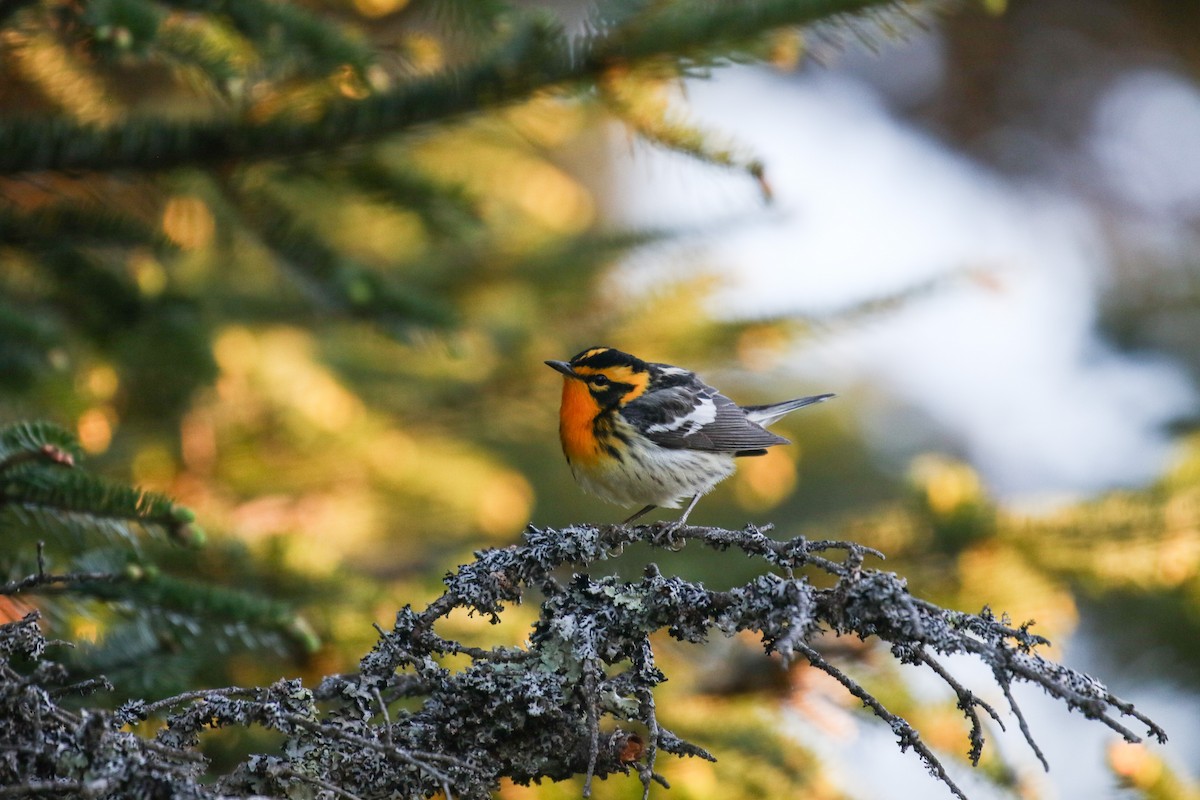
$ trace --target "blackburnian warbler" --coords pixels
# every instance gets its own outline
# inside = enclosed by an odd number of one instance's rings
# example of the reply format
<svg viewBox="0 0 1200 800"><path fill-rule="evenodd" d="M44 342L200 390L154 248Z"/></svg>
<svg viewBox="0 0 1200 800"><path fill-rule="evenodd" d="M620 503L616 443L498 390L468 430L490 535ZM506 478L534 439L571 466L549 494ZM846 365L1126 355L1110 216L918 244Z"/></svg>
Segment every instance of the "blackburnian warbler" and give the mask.
<svg viewBox="0 0 1200 800"><path fill-rule="evenodd" d="M790 442L764 428L793 410L834 397L827 393L766 405L740 406L700 380L693 372L666 364L648 362L610 347L591 347L567 362L550 360L545 363L564 375L560 420L560 439L573 476L585 491L618 505L645 505L622 523L627 525L656 507L676 508L687 498L691 500L676 524L684 524L701 496L735 471L735 457L764 455L768 447Z"/></svg>

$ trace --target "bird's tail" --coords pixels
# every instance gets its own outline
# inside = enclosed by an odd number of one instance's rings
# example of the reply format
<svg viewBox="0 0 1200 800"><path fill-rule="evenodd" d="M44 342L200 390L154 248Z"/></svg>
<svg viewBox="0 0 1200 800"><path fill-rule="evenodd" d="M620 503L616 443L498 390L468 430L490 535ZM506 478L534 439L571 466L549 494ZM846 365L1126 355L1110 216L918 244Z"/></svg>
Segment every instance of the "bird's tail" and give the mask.
<svg viewBox="0 0 1200 800"><path fill-rule="evenodd" d="M743 407L749 420L765 427L770 425L785 415L799 408L821 402L836 396L828 393L818 395L808 396L773 404L749 406Z"/></svg>

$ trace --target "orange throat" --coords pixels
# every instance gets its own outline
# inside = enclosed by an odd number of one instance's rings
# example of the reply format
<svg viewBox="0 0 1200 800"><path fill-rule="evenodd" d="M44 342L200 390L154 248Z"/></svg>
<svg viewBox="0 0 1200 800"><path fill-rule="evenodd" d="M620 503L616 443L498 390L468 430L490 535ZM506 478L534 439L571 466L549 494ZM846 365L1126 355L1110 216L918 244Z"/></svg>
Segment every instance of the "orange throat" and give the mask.
<svg viewBox="0 0 1200 800"><path fill-rule="evenodd" d="M576 379L564 377L564 381L560 414L560 437L564 453L571 463L587 466L593 464L599 456L599 445L594 432L594 420L601 410L585 383Z"/></svg>

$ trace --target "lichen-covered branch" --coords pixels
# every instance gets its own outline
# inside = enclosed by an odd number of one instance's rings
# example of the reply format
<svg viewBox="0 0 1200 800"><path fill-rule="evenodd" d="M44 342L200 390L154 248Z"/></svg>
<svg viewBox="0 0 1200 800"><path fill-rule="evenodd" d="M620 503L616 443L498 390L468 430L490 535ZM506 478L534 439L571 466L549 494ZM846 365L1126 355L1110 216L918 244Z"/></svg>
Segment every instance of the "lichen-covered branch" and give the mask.
<svg viewBox="0 0 1200 800"><path fill-rule="evenodd" d="M977 761L985 743L979 708L999 724L999 714L943 668L938 657L966 653L989 665L1032 748L1041 757L1010 690L1015 681L1034 682L1070 707L1137 741L1124 719L1142 724L1153 739L1166 740L1163 730L1089 676L1047 661L1033 650L1045 640L986 610L978 615L946 610L910 595L901 576L865 566L878 553L851 542L775 540L755 526L736 531L705 527L580 525L561 529L527 528L522 544L477 552L475 559L445 577L445 593L423 609L403 608L354 674L330 676L312 691L288 680L263 688L234 687L124 705L118 712L67 713L56 705L48 688L60 674L44 657L45 643L33 617L1 628L0 743L0 784L66 797L118 797L136 787L171 786L169 797L287 796L301 787L328 797L378 798L404 796L490 797L502 778L523 783L583 776L587 792L593 778L634 774L649 793L652 783L666 784L654 767L663 756L715 758L661 725L653 691L666 677L657 666L651 636L661 631L683 642L701 642L714 633L754 632L768 652L805 660L832 676L895 731L901 749L912 748L934 776L959 797L964 796L916 730L819 651L813 643L823 632L881 639L900 662L927 666L954 692L967 721L971 761ZM692 542L720 551L736 549L765 563L763 574L743 585L720 592L647 566L638 581L588 574L589 565L617 557L634 541L674 549ZM458 608L495 620L511 605L529 598L532 589L540 599L540 613L525 648L468 646L437 633L437 623ZM196 745L206 729L260 724L287 736L279 753L253 756L213 783L201 783ZM165 725L152 741L123 731L122 725L165 713ZM465 668L444 667L442 657L457 654L470 659ZM78 752L78 759L50 758L48 747ZM22 673L12 665L23 660L35 664ZM828 576L819 584L810 580L812 571Z"/></svg>

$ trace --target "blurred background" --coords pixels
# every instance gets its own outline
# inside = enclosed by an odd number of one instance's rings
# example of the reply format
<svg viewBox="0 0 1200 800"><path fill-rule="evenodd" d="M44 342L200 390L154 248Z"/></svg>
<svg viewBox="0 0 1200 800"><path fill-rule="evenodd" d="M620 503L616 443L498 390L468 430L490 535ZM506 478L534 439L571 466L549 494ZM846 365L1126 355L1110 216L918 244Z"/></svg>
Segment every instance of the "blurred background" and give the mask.
<svg viewBox="0 0 1200 800"><path fill-rule="evenodd" d="M442 575L479 548L514 543L526 524L617 521L630 513L584 496L572 482L556 441L559 377L541 364L602 343L691 369L746 404L832 390L840 397L777 425L795 444L751 460L699 505L694 521L732 527L772 521L777 535L850 538L880 549L917 595L970 612L987 605L1053 640L1045 655L1099 677L1169 730L1166 747L1135 747L1030 691L1020 696L1053 770L1045 775L1016 734L991 730L983 767L954 771L972 797L1200 798L1200 294L1200 5L1172 0L990 0L898 12L759 37L749 66L714 59L683 72L654 63L609 70L588 91L560 92L332 152L164 171L56 171L0 176L0 419L51 419L75 431L94 469L171 495L194 509L212 539L198 555L160 546L161 568L260 590L303 614L305 636L232 640L228 652L193 653L175 639L113 640L121 610L86 604L50 616L62 636L92 643L78 667L104 670L129 695L182 690L150 658L189 662L200 686L350 670L402 604L432 600ZM103 127L141 113L179 122L234 111L247 120L306 119L323 107L467 62L505 12L499 5L368 0L313 5L346 40L302 39L300 23L282 14L270 39L240 16L113 0L55 13L31 4L3 15L0 113L12 119L50 113ZM662 640L663 721L722 757L663 765L673 797L932 798L943 790L836 686L798 666L786 672L753 642L732 639L698 650ZM966 756L966 729L950 695L864 642L823 644L949 758ZM722 589L751 579L757 567L728 554L629 552L610 568L636 575L647 560ZM519 644L535 610L516 608L499 628L454 618L458 636ZM537 3L579 36L593 30L590 5ZM503 798L578 796L579 786L503 787ZM952 661L953 671L998 706L985 670ZM600 797L639 795L634 780L597 786ZM262 743L213 738L214 758ZM8 556L12 573L28 572L28 552Z"/></svg>

